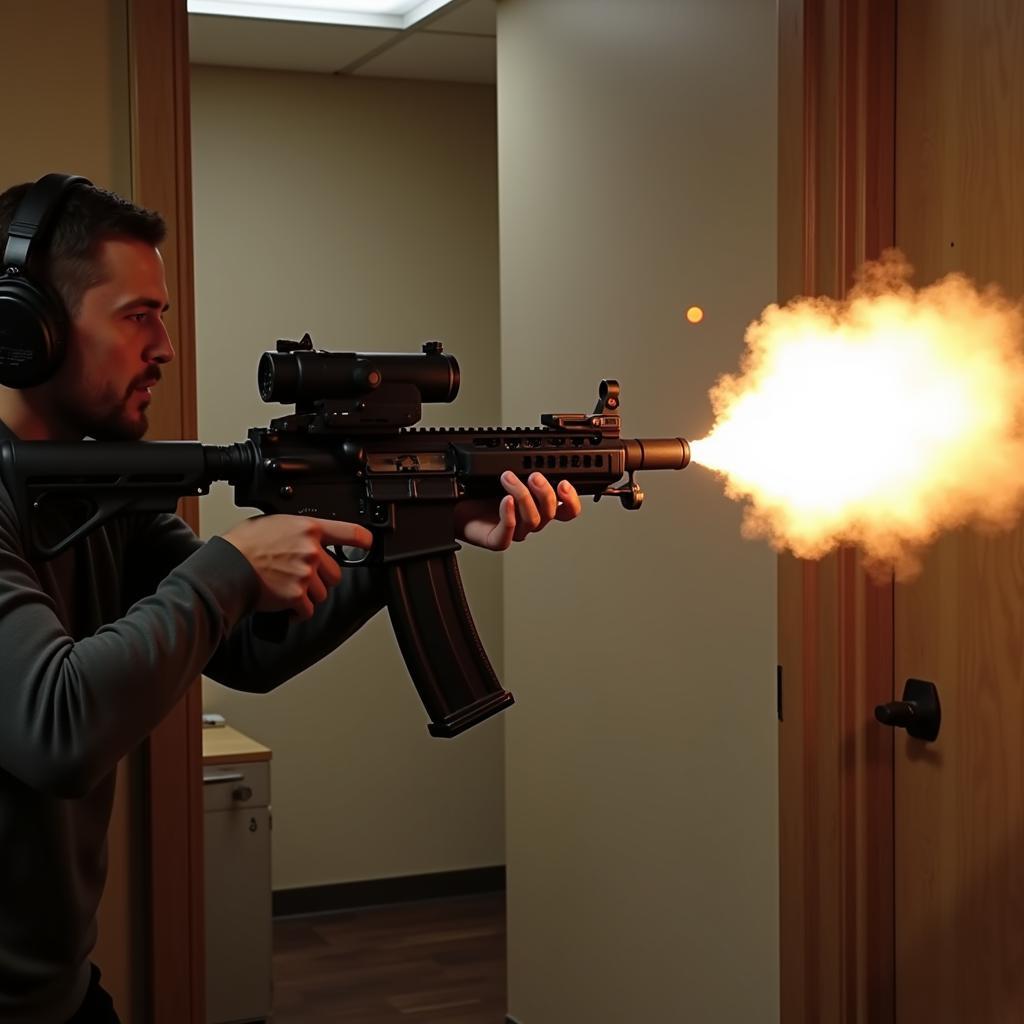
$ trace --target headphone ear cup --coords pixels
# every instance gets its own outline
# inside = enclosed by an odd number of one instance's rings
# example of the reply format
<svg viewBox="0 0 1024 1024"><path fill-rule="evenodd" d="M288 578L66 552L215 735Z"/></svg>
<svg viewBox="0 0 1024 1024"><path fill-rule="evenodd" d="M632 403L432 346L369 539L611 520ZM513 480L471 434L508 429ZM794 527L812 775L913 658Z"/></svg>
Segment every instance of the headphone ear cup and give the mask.
<svg viewBox="0 0 1024 1024"><path fill-rule="evenodd" d="M0 275L0 385L19 389L37 386L52 376L63 358L68 326L63 304L50 296L20 274Z"/></svg>

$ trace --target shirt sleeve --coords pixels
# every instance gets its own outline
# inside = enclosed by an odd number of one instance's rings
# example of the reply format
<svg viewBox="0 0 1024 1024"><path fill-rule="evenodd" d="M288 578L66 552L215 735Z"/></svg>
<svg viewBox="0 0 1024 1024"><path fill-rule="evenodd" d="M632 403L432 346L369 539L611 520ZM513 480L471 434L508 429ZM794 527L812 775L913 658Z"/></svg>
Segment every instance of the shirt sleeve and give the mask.
<svg viewBox="0 0 1024 1024"><path fill-rule="evenodd" d="M220 538L196 547L169 571L152 593L136 601L122 617L77 640L70 636L22 547L15 513L7 493L0 487L0 651L4 652L0 684L4 707L0 719L0 767L33 788L64 797L80 796L92 789L166 715L258 598L258 581L249 563L232 545Z"/></svg>
<svg viewBox="0 0 1024 1024"><path fill-rule="evenodd" d="M387 601L386 579L380 569L370 567L344 568L339 584L329 590L328 599L315 607L313 616L307 620L291 619L284 637L279 643L263 639L254 632L252 613L246 613L222 639L203 670L206 675L224 685L241 691L265 693L317 662L339 646L382 609ZM181 518L173 515L152 516L135 535L127 565L138 567L131 588L143 593L157 586L158 581L205 545ZM246 565L256 580L255 573L240 552L220 537L214 537L205 544L219 543L232 549Z"/></svg>

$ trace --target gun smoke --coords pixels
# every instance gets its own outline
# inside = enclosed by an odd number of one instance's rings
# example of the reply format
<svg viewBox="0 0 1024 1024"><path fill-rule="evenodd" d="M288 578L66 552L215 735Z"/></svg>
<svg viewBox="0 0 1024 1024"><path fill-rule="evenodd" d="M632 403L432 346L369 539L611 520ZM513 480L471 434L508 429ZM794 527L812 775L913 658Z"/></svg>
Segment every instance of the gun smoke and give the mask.
<svg viewBox="0 0 1024 1024"><path fill-rule="evenodd" d="M745 503L743 533L805 558L818 558L842 544L859 545L875 572L894 571L903 580L917 572L922 550L942 532L964 525L996 531L1013 527L1024 508L1024 312L995 286L981 289L960 273L918 290L910 285L912 269L898 250L862 266L854 288L844 300L800 297L782 306L771 304L747 330L739 373L722 377L709 394L717 418L709 436L692 444L692 459L723 476L727 496Z"/></svg>

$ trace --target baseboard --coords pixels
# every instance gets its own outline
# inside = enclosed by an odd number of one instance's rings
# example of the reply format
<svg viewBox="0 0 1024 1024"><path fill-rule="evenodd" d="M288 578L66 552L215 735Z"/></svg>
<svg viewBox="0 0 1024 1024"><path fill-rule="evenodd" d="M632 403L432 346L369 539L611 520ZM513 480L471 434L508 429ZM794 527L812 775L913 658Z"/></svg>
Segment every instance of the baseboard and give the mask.
<svg viewBox="0 0 1024 1024"><path fill-rule="evenodd" d="M516 1018L510 1015L506 1016L506 1024L521 1024L521 1022Z"/></svg>
<svg viewBox="0 0 1024 1024"><path fill-rule="evenodd" d="M273 917L283 917L342 911L381 905L505 891L505 866L495 866L444 872L277 890L273 892Z"/></svg>

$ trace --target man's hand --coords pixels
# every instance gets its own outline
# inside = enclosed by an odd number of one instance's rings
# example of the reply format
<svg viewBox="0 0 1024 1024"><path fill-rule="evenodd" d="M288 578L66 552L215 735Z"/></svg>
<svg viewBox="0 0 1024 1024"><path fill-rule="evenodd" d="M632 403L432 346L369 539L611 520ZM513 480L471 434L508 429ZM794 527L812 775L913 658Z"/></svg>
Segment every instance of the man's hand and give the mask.
<svg viewBox="0 0 1024 1024"><path fill-rule="evenodd" d="M325 549L325 545L342 545L370 549L374 536L365 528L354 524L317 518L291 515L267 515L250 518L225 533L223 539L234 545L251 563L259 578L261 589L256 611L293 610L299 619L310 619L314 612L314 605L326 600L329 589L340 581L342 569Z"/></svg>
<svg viewBox="0 0 1024 1024"><path fill-rule="evenodd" d="M497 551L504 551L514 542L522 541L531 533L538 532L554 519L568 521L576 518L581 513L581 503L575 488L565 480L559 483L557 493L542 474L534 473L528 479L528 487L513 472L507 472L501 476L501 483L508 493L497 504L491 501L461 502L456 508L456 533L459 538L473 545Z"/></svg>

